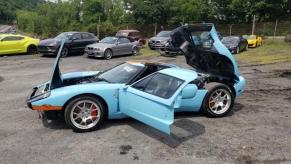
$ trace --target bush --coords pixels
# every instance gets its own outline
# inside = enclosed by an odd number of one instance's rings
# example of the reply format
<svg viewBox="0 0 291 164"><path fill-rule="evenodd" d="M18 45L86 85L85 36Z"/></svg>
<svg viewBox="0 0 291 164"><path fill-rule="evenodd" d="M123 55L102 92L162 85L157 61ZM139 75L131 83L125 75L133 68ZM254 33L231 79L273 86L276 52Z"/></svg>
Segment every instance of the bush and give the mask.
<svg viewBox="0 0 291 164"><path fill-rule="evenodd" d="M291 34L287 34L285 37L284 41L287 42L291 42Z"/></svg>

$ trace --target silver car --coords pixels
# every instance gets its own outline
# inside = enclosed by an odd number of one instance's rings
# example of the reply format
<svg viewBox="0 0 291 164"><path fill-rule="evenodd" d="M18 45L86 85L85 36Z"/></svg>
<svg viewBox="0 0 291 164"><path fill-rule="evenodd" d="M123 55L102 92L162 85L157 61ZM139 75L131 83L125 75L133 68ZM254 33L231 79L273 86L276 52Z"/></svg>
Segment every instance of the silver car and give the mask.
<svg viewBox="0 0 291 164"><path fill-rule="evenodd" d="M126 37L105 37L98 43L93 44L86 46L85 51L85 55L87 55L89 57L103 57L106 59L110 59L114 56L123 55L127 55L129 54L136 55L140 49L139 43L136 41L132 42Z"/></svg>
<svg viewBox="0 0 291 164"><path fill-rule="evenodd" d="M170 37L171 31L162 31L160 32L155 36L149 39L148 45L150 49L155 50L155 49L159 49L163 50L165 48L165 44L170 40Z"/></svg>

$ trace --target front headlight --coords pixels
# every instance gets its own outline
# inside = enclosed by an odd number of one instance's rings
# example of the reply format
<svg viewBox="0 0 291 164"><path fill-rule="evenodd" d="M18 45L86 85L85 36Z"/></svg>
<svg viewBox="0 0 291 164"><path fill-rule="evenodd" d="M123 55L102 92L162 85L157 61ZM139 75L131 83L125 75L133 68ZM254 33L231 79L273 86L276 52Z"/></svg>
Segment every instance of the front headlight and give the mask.
<svg viewBox="0 0 291 164"><path fill-rule="evenodd" d="M47 45L49 46L57 46L58 43L57 42L53 42L49 44Z"/></svg>
<svg viewBox="0 0 291 164"><path fill-rule="evenodd" d="M42 84L38 86L33 88L33 91L30 97L31 102L32 101L35 101L46 98L50 96L49 85L49 83L45 83L43 84Z"/></svg>
<svg viewBox="0 0 291 164"><path fill-rule="evenodd" d="M165 40L160 42L163 44L165 44L169 41Z"/></svg>
<svg viewBox="0 0 291 164"><path fill-rule="evenodd" d="M32 102L47 98L48 97L49 97L51 93L49 92L51 91L47 92L46 92L42 94L35 96L30 100Z"/></svg>

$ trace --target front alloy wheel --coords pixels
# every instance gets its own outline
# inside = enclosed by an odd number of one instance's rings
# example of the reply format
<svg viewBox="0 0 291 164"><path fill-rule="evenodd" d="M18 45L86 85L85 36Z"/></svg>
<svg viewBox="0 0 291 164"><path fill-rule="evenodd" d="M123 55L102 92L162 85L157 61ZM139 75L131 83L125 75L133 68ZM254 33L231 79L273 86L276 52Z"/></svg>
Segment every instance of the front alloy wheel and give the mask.
<svg viewBox="0 0 291 164"><path fill-rule="evenodd" d="M137 47L134 47L132 53L134 56L137 55L138 51Z"/></svg>
<svg viewBox="0 0 291 164"><path fill-rule="evenodd" d="M61 52L61 57L66 57L67 56L69 51L68 48L64 47Z"/></svg>
<svg viewBox="0 0 291 164"><path fill-rule="evenodd" d="M111 50L109 49L107 49L104 53L105 60L106 59L108 60L112 58L113 54Z"/></svg>
<svg viewBox="0 0 291 164"><path fill-rule="evenodd" d="M80 97L73 100L68 104L65 110L65 120L68 125L76 132L87 132L89 131L96 130L103 121L105 116L105 111L102 103L97 99L93 97L89 96L83 96L85 97Z"/></svg>

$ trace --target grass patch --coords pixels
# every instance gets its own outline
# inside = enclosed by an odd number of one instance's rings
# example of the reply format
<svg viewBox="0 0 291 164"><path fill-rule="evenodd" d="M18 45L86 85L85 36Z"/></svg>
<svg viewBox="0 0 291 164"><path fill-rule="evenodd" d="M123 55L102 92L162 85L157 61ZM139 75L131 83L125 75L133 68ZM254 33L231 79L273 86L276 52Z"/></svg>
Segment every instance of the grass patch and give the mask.
<svg viewBox="0 0 291 164"><path fill-rule="evenodd" d="M143 47L140 51L138 56L135 57L138 58L142 58L151 57L155 57L160 56L160 53L158 51L152 50L149 48L147 44L144 46Z"/></svg>
<svg viewBox="0 0 291 164"><path fill-rule="evenodd" d="M271 64L281 62L291 62L291 45L290 43L286 43L282 40L276 39L277 40L270 39L264 40L263 45L263 46L255 48L249 48L248 51L245 51L235 56L236 59L243 62L253 64Z"/></svg>

